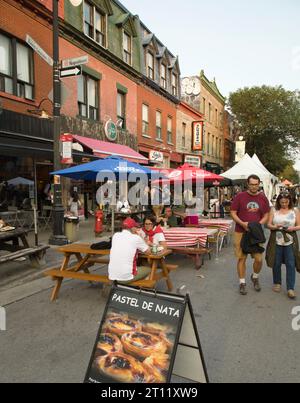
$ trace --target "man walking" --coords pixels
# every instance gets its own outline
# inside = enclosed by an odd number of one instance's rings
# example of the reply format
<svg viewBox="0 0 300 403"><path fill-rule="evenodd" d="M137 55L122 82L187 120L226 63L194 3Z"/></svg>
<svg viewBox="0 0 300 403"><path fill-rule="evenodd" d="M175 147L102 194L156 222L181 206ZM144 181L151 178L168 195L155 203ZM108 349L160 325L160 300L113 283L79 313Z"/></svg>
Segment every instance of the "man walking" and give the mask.
<svg viewBox="0 0 300 403"><path fill-rule="evenodd" d="M252 175L247 179L248 191L239 193L234 199L231 206L231 216L236 223L236 227L234 236L235 254L238 260L237 266L240 283L240 295L247 295L246 280L246 264L247 256L243 251L241 245L242 238L245 232L249 231L249 223L258 223L262 225L267 224L270 207L268 200L263 192L260 191L260 179L257 175ZM251 255L254 260L253 271L251 278L254 288L258 293L261 289L259 282L259 275L261 271L263 263L263 253L256 253Z"/></svg>

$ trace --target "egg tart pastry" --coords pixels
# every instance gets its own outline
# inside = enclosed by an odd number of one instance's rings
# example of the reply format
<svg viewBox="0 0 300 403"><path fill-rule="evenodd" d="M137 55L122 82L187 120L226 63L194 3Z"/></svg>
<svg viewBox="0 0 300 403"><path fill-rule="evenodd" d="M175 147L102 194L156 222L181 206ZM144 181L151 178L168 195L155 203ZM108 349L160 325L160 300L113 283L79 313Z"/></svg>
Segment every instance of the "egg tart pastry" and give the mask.
<svg viewBox="0 0 300 403"><path fill-rule="evenodd" d="M106 355L113 352L118 352L123 350L121 341L120 340L117 336L112 334L106 333L100 335L100 338L98 343L97 344L97 354L100 355Z"/></svg>
<svg viewBox="0 0 300 403"><path fill-rule="evenodd" d="M154 353L162 353L162 354L166 352L167 348L166 342L161 338L157 336L148 333L142 332L130 332L132 333L127 333L122 336L121 340L125 351L135 356L140 359L143 359Z"/></svg>
<svg viewBox="0 0 300 403"><path fill-rule="evenodd" d="M152 355L151 355L145 359L144 364L148 365L149 366L155 367L162 371L167 371L169 367L170 363L169 358L170 360L170 356L167 354L154 354Z"/></svg>
<svg viewBox="0 0 300 403"><path fill-rule="evenodd" d="M148 369L140 362L134 358L121 352L111 353L105 356L99 357L97 358L95 363L98 370L105 375L112 378L116 381L127 383L151 383L153 380L153 376L149 369Z"/></svg>
<svg viewBox="0 0 300 403"><path fill-rule="evenodd" d="M156 335L160 335L161 333L165 334L169 332L170 331L170 327L156 322L157 323L147 323L143 324L143 332L150 333Z"/></svg>
<svg viewBox="0 0 300 403"><path fill-rule="evenodd" d="M124 317L118 316L120 317L113 317L106 320L104 327L106 332L115 334L119 336L120 336L126 333L131 332L140 331L142 327L140 322L135 320L129 319L128 317Z"/></svg>

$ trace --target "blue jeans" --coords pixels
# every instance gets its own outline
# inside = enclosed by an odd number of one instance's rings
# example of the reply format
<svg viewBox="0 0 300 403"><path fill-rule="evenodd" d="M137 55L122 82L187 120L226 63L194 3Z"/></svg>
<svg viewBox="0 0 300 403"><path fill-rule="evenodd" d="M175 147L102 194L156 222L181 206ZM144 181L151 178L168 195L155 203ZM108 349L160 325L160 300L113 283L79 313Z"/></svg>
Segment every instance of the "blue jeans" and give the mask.
<svg viewBox="0 0 300 403"><path fill-rule="evenodd" d="M293 245L286 246L282 246L276 245L276 256L275 263L273 269L273 278L274 284L282 284L282 277L281 268L282 264L286 264L286 276L287 290L295 290L296 272L296 262L294 253L293 249Z"/></svg>

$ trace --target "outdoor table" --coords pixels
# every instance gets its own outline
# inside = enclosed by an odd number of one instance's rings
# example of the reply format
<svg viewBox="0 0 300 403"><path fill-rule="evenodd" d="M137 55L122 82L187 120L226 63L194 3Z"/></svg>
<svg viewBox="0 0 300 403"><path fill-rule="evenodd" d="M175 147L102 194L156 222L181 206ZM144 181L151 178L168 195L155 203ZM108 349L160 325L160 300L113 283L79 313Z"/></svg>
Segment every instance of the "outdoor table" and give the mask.
<svg viewBox="0 0 300 403"><path fill-rule="evenodd" d="M200 217L199 222L199 227L202 228L213 226L215 226L221 229L222 231L229 232L230 230L233 226L233 220L227 219L201 219Z"/></svg>
<svg viewBox="0 0 300 403"><path fill-rule="evenodd" d="M218 229L181 227L176 228L171 228L167 229L163 228L164 233L168 247L176 253L187 254L185 255L190 256L194 259L195 267L197 270L200 269L203 263L203 255L208 254L210 255L211 250L209 249L208 240L209 238L218 234ZM200 256L202 256L202 261L201 263Z"/></svg>
<svg viewBox="0 0 300 403"><path fill-rule="evenodd" d="M51 301L55 301L58 296L63 279L67 278L93 282L98 282L106 284L112 283L109 279L107 275L97 275L89 272L89 268L98 263L109 263L109 259L106 257L110 255L110 250L95 250L91 249L89 244L72 244L58 248L57 250L65 256L60 267L48 270L44 274L47 276L51 276L56 283L51 296ZM151 268L151 273L149 279L140 280L129 284L143 288L153 288L158 280L162 278L166 280L169 291L172 290L172 284L168 274L174 267L166 265L164 260L166 256L173 253L169 250L156 255L139 255L143 258L148 258ZM75 256L77 260L73 265L69 266L70 260L72 256ZM156 272L159 266L162 268L162 272Z"/></svg>
<svg viewBox="0 0 300 403"><path fill-rule="evenodd" d="M6 251L10 252L10 253L0 257L0 263L3 263L17 259L22 257L29 256L30 259L33 266L39 267L39 258L41 258L45 250L48 249L48 246L44 246L42 245L34 247L30 247L27 239L27 235L29 231L22 228L18 228L10 231L0 232L0 251Z"/></svg>

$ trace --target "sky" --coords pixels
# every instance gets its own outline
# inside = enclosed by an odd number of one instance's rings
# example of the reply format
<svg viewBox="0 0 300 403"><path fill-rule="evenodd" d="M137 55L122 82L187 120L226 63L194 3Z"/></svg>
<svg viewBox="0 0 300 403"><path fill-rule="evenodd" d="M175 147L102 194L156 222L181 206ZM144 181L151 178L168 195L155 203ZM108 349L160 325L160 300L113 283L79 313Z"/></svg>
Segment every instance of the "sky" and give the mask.
<svg viewBox="0 0 300 403"><path fill-rule="evenodd" d="M143 22L174 55L178 55L182 77L196 75L203 69L210 80L215 79L221 93L226 96L240 88L258 85L281 85L288 90L300 89L300 0L216 0L212 2L201 0L121 0L122 4L134 15L138 15ZM300 160L297 165L300 171Z"/></svg>

